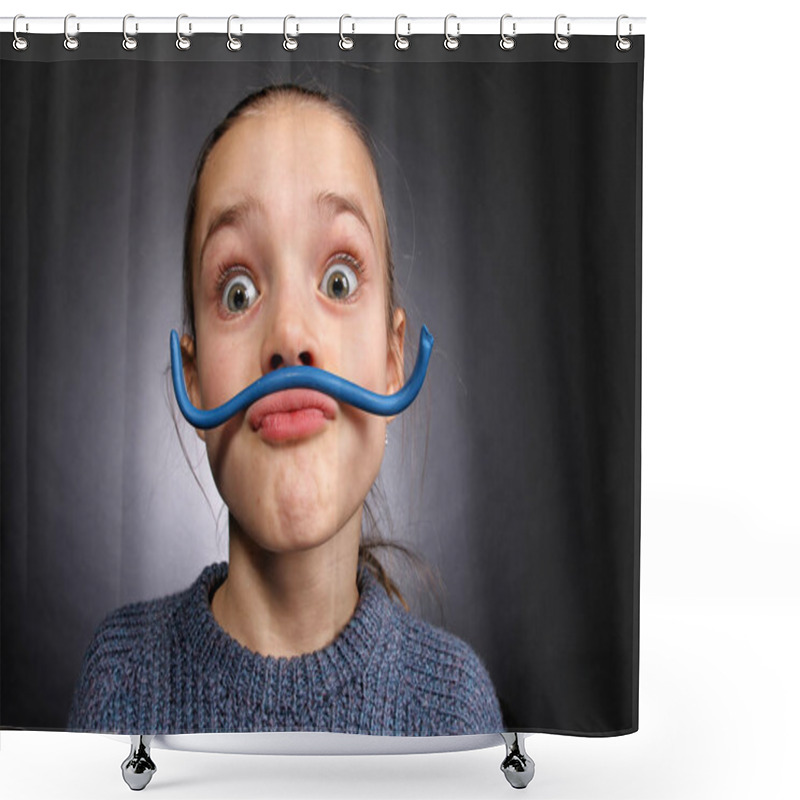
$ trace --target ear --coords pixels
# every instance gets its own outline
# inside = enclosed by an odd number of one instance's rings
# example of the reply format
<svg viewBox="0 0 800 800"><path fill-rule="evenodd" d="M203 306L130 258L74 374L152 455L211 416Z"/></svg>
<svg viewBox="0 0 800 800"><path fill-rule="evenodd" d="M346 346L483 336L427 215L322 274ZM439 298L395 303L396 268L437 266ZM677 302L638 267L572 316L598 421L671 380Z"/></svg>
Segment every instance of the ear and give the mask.
<svg viewBox="0 0 800 800"><path fill-rule="evenodd" d="M404 364L404 349L406 318L404 309L396 308L393 317L392 332L389 338L387 353L387 394L392 395L399 391L405 383ZM387 417L387 423L392 421L395 417Z"/></svg>
<svg viewBox="0 0 800 800"><path fill-rule="evenodd" d="M197 372L195 344L194 339L186 333L181 338L181 351L183 366L184 379L190 401L197 408L203 408L202 400L199 389L199 382ZM195 429L197 434L201 440L205 441L205 432L201 429Z"/></svg>

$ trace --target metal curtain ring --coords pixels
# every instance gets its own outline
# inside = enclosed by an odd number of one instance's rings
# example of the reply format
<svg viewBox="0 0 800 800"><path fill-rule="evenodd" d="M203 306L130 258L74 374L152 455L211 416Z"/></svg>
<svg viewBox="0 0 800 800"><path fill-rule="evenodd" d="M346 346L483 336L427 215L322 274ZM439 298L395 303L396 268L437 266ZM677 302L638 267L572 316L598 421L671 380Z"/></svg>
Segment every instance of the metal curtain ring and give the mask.
<svg viewBox="0 0 800 800"><path fill-rule="evenodd" d="M123 38L122 43L122 47L128 51L135 50L138 43L135 37L129 36L127 32L127 23L128 19L136 18L132 14L128 14L123 17L122 30ZM135 29L138 33L138 22L135 25Z"/></svg>
<svg viewBox="0 0 800 800"><path fill-rule="evenodd" d="M445 48L449 50L454 50L458 48L460 43L458 38L460 34L460 22L457 20L456 27L456 35L452 36L448 31L448 23L451 18L457 18L457 14L449 14L445 17L444 26L444 32L445 38L443 43Z"/></svg>
<svg viewBox="0 0 800 800"><path fill-rule="evenodd" d="M399 19L407 19L406 15L402 14L395 17L395 40L394 45L397 50L407 50L411 44L407 37L411 35L410 27L410 23L407 23L407 33L405 38L399 34Z"/></svg>
<svg viewBox="0 0 800 800"><path fill-rule="evenodd" d="M624 52L630 50L632 44L630 39L621 36L620 29L621 20L630 18L626 15L621 15L617 18L616 29L617 40L615 45L618 50ZM632 26L629 22L628 27L629 36L632 32Z"/></svg>
<svg viewBox="0 0 800 800"><path fill-rule="evenodd" d="M353 19L349 14L345 14L340 17L339 26L339 37L340 35L339 46L341 50L348 50L352 49L354 45L354 41L352 38L348 37L343 34L343 23L345 19ZM355 33L355 25L353 22L351 28L351 33Z"/></svg>
<svg viewBox="0 0 800 800"><path fill-rule="evenodd" d="M504 33L504 23L506 19L510 18L514 15L509 14L505 14L501 17L500 24L500 47L505 50L509 50L515 48L516 23L512 21L512 33L510 36Z"/></svg>
<svg viewBox="0 0 800 800"><path fill-rule="evenodd" d="M290 51L296 50L298 46L298 40L290 36L287 31L288 21L296 19L297 18L291 15L287 15L284 19L284 27L283 25L284 39L283 46L285 50ZM299 22L296 25L296 34L299 34Z"/></svg>
<svg viewBox="0 0 800 800"><path fill-rule="evenodd" d="M68 31L68 23L71 18L76 18L76 14L66 14L64 22L64 39L63 46L68 50L74 50L78 48L79 42L77 38L70 35ZM76 23L76 31L80 31L79 23Z"/></svg>
<svg viewBox="0 0 800 800"><path fill-rule="evenodd" d="M20 19L25 19L24 15L19 14L14 17L12 31L13 29L13 46L15 50L20 51L26 50L28 46L28 41L24 37L20 37L17 31L17 21ZM26 22L26 32L28 29L28 25Z"/></svg>
<svg viewBox="0 0 800 800"><path fill-rule="evenodd" d="M242 42L241 39L234 37L231 32L231 25L232 21L240 18L235 15L228 16L227 31L228 40L226 45L229 50L233 52L240 50L242 46ZM240 24L240 32L242 31L242 27Z"/></svg>
<svg viewBox="0 0 800 800"><path fill-rule="evenodd" d="M179 14L176 20L176 33L177 37L176 42L176 47L180 50L187 50L191 45L191 41L181 33L180 26L181 19L188 18L188 14ZM191 23L189 23L189 30L191 33Z"/></svg>
<svg viewBox="0 0 800 800"><path fill-rule="evenodd" d="M568 17L564 14L560 14L555 17L554 30L555 37L554 46L558 51L564 51L568 49L570 45L569 37L570 35L570 22L567 23L567 37L561 36L558 30L560 19L565 19Z"/></svg>

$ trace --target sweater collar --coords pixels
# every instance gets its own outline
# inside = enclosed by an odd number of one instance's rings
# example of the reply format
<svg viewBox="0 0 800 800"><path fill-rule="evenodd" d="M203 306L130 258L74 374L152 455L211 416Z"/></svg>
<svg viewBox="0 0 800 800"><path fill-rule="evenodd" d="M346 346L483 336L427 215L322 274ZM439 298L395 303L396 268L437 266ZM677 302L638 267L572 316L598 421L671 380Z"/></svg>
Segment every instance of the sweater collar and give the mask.
<svg viewBox="0 0 800 800"><path fill-rule="evenodd" d="M379 641L389 635L389 626L397 609L369 569L361 568L358 575L359 599L353 616L334 641L320 650L298 656L276 658L255 653L232 638L218 625L211 610L211 597L228 575L228 563L220 562L206 567L185 596L191 607L189 613L190 624L182 631L194 661L206 674L219 669L221 680L226 675L235 677L241 674L251 676L254 685L262 682L279 696L272 697L272 703L292 704L298 685L311 692L332 693L362 675L368 667ZM294 686L294 691L281 698L281 686Z"/></svg>

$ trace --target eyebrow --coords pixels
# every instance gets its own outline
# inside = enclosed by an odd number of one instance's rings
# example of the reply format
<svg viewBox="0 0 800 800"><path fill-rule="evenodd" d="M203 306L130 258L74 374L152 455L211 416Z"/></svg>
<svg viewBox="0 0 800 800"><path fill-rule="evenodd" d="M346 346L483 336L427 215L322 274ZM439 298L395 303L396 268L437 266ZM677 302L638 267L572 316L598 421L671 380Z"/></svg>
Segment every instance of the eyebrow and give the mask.
<svg viewBox="0 0 800 800"><path fill-rule="evenodd" d="M263 212L263 207L260 201L251 195L247 195L240 201L230 206L223 208L214 214L212 218L200 249L198 261L202 264L203 254L208 243L217 231L225 227L235 227L241 224L245 218L257 212Z"/></svg>
<svg viewBox="0 0 800 800"><path fill-rule="evenodd" d="M201 246L198 261L202 263L203 254L208 243L215 234L222 228L239 226L245 218L255 213L263 213L264 209L259 199L251 195L247 195L242 200L215 213L211 220ZM319 210L331 217L344 213L352 214L367 230L374 243L374 236L364 211L356 199L328 190L319 193L316 199Z"/></svg>
<svg viewBox="0 0 800 800"><path fill-rule="evenodd" d="M369 233L374 243L375 239L365 213L358 201L355 198L339 194L332 191L322 191L317 197L317 202L318 206L322 212L326 213L331 217L344 213L349 213L356 217L366 229Z"/></svg>

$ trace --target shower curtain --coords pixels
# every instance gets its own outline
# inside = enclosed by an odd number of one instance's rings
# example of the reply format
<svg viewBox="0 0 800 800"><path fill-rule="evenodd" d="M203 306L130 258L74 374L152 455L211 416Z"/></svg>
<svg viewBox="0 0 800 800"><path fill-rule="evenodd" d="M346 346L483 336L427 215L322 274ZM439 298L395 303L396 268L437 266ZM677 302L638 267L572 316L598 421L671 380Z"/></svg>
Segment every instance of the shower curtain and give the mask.
<svg viewBox="0 0 800 800"><path fill-rule="evenodd" d="M415 403L391 424L372 506L375 530L417 554L410 560L385 547L379 557L401 590L414 617L457 637L475 653L495 688L505 730L591 735L629 734L638 727L641 326L641 203L643 36L622 52L613 35L573 37L567 50L554 47L553 35L518 36L512 50L498 47L498 35L462 36L457 50L442 47L442 36L414 35L404 51L387 35L355 35L352 50L340 49L338 35L302 35L295 50L284 49L282 35L252 35L232 51L224 34L194 35L188 50L177 49L174 34L144 34L133 51L122 48L120 34L84 34L73 51L57 35L31 36L26 51L13 49L11 34L0 37L1 259L0 727L64 730L86 651L101 620L120 606L182 592L207 565L228 559L228 521L200 440L177 413L168 374L170 329L182 330L181 274L184 217L194 162L209 132L241 98L266 85L291 83L333 95L362 122L373 145L391 242L399 304L407 311L405 374L410 375L423 323L436 338L425 384Z"/></svg>

